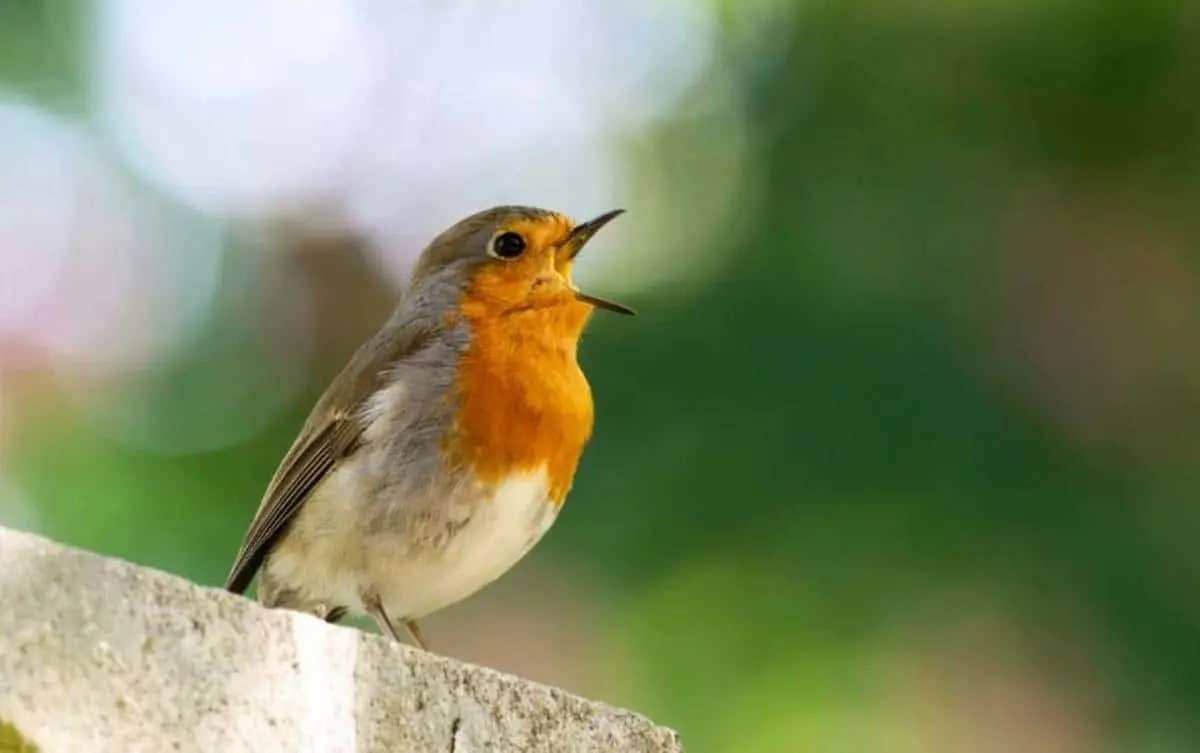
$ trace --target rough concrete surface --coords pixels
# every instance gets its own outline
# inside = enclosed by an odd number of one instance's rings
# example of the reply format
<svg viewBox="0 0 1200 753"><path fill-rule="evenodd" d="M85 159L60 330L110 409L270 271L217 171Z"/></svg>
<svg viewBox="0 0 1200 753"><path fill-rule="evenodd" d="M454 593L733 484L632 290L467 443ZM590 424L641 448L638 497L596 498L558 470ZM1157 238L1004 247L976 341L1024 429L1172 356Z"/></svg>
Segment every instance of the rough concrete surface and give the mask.
<svg viewBox="0 0 1200 753"><path fill-rule="evenodd" d="M197 751L229 753L290 751L435 753L620 751L629 753L683 751L675 734L637 715L486 669L460 663L349 628L332 626L305 615L263 609L242 598L135 565L59 545L36 536L0 529L0 730L0 753L15 750L67 753Z"/></svg>

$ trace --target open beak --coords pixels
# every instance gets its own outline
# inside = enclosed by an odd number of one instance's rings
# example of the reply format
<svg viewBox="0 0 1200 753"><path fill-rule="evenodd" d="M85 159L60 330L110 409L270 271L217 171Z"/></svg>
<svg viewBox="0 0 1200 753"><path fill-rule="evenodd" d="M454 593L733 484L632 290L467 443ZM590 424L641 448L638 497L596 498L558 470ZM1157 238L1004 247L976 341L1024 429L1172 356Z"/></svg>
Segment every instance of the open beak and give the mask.
<svg viewBox="0 0 1200 753"><path fill-rule="evenodd" d="M573 260L588 242L600 229L618 216L624 213L624 209L616 209L601 215L594 219L575 226L563 247L563 252L567 260ZM627 315L635 315L633 310L619 303L575 290L575 294L578 299L599 308Z"/></svg>

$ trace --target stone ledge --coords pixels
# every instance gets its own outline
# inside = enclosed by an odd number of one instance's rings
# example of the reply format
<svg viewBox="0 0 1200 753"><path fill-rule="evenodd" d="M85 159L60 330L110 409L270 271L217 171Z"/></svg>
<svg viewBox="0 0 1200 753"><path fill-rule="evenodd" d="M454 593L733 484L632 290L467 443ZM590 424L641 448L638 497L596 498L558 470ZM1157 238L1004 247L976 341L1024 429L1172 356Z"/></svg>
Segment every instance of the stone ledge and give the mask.
<svg viewBox="0 0 1200 753"><path fill-rule="evenodd" d="M305 615L264 609L244 599L153 570L60 545L36 536L0 528L0 730L0 753L22 749L44 753L201 751L226 753L290 751L435 753L620 751L630 753L683 751L675 733L638 715L497 672L429 654L354 629L332 626Z"/></svg>

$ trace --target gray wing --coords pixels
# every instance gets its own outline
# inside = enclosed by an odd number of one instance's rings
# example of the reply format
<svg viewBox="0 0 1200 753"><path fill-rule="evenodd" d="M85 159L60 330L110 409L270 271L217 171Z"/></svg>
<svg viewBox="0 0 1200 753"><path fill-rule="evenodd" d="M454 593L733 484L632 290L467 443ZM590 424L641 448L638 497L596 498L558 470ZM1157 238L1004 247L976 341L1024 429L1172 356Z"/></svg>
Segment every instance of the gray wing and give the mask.
<svg viewBox="0 0 1200 753"><path fill-rule="evenodd" d="M345 459L357 450L365 426L361 418L361 406L380 386L389 367L419 351L431 338L432 330L412 324L397 326L389 323L357 352L315 407L300 436L290 449L270 483L242 544L226 582L226 589L235 593L244 593L278 538L316 487Z"/></svg>

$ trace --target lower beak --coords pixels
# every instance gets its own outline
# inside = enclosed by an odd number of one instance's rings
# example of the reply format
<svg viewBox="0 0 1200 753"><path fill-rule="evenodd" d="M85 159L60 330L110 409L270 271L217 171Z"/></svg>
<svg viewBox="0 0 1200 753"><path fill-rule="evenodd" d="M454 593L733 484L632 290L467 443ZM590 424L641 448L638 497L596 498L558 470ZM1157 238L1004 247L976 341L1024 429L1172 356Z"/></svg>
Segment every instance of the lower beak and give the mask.
<svg viewBox="0 0 1200 753"><path fill-rule="evenodd" d="M618 209L603 214L592 220L575 226L565 244L563 250L568 260L573 260L588 242L600 229L618 216L624 213L624 209ZM616 302L588 294L575 290L575 295L578 300L588 303L598 308L627 315L635 315L632 309Z"/></svg>
<svg viewBox="0 0 1200 753"><path fill-rule="evenodd" d="M576 290L575 295L578 300L586 302L598 308L607 310L627 315L635 315L636 312L632 309L619 303L606 299L584 293L581 291Z"/></svg>

